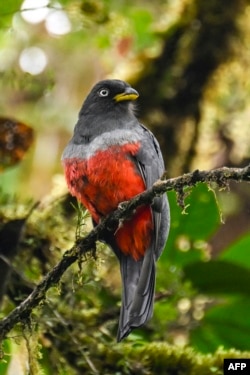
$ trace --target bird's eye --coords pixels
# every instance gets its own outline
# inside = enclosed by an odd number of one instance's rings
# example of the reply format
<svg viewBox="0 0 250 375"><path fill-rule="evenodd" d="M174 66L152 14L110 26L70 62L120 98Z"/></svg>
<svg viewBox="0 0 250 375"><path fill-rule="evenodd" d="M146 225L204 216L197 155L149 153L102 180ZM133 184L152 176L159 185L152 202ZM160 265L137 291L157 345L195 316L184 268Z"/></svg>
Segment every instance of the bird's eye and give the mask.
<svg viewBox="0 0 250 375"><path fill-rule="evenodd" d="M107 97L109 94L109 90L105 88L100 90L99 89L99 93L98 91L99 96L103 97Z"/></svg>

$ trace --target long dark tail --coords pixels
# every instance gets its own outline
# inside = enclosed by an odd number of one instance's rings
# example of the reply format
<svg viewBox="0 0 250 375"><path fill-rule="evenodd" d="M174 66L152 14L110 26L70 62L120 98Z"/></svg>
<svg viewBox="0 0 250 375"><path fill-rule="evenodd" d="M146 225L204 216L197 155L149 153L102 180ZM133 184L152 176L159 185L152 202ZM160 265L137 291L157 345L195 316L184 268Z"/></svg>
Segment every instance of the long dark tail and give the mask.
<svg viewBox="0 0 250 375"><path fill-rule="evenodd" d="M153 311L155 280L155 257L151 247L149 247L143 259L136 262L132 257L121 254L119 258L122 278L122 302L117 339L118 342L124 339L135 328L137 328L144 324L152 317Z"/></svg>

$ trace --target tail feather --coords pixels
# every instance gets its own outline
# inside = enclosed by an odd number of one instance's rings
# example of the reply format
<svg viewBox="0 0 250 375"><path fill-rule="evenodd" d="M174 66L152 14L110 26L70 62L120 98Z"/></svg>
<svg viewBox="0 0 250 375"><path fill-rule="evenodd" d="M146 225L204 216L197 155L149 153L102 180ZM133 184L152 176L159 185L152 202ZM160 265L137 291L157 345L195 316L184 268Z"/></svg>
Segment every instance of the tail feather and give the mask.
<svg viewBox="0 0 250 375"><path fill-rule="evenodd" d="M151 248L148 248L143 260L136 261L131 257L123 255L120 258L120 263L123 287L122 296L122 302L117 339L118 342L125 338L134 328L137 328L144 324L152 317L153 311L154 294L155 284L155 263L154 254Z"/></svg>
<svg viewBox="0 0 250 375"><path fill-rule="evenodd" d="M119 260L122 279L122 301L117 338L118 342L127 337L132 330L145 324L153 316L153 310L155 286L156 268L156 261L160 256L164 248L165 243L168 236L170 218L168 201L166 195L155 199L153 206L154 229L154 235L152 239L151 244L147 249L143 258L137 261L130 256L123 254L117 246L113 235L107 231L103 239L112 249Z"/></svg>

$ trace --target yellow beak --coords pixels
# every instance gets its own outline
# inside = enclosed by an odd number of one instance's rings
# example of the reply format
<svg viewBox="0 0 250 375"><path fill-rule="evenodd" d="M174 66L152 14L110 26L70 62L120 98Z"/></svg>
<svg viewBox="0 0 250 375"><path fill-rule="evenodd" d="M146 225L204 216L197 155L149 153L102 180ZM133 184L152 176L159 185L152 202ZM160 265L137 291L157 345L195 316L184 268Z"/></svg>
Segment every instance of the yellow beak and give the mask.
<svg viewBox="0 0 250 375"><path fill-rule="evenodd" d="M134 89L130 87L129 87L125 89L125 91L114 96L114 100L117 102L124 101L131 101L135 100L139 97L139 93Z"/></svg>

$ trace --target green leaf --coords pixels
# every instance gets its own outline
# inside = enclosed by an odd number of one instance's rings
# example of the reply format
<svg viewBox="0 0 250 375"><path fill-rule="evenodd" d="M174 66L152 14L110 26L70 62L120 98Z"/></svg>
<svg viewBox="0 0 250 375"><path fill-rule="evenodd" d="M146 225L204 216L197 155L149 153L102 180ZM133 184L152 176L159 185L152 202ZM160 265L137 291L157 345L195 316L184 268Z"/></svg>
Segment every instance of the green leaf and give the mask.
<svg viewBox="0 0 250 375"><path fill-rule="evenodd" d="M9 0L7 1L1 1L0 4L0 15L3 16L7 14L9 14L14 13L12 14L13 16L15 12L19 11L20 7L23 2L22 0Z"/></svg>
<svg viewBox="0 0 250 375"><path fill-rule="evenodd" d="M248 299L235 299L222 305L213 307L207 312L205 317L202 321L202 324L196 329L191 332L191 344L195 347L204 352L214 351L220 346L227 348L235 348L241 350L250 350L250 318L249 320L250 302Z"/></svg>
<svg viewBox="0 0 250 375"><path fill-rule="evenodd" d="M204 184L198 184L191 192L185 201L187 207L184 214L176 202L176 195L173 191L168 194L170 204L171 218L170 234L166 246L163 257L172 264L177 264L181 266L204 258L207 247L206 241L213 234L220 224L220 216L216 199L214 193Z"/></svg>
<svg viewBox="0 0 250 375"><path fill-rule="evenodd" d="M220 254L219 259L225 260L227 261L231 261L240 265L250 268L250 234L248 234L237 241L230 246Z"/></svg>
<svg viewBox="0 0 250 375"><path fill-rule="evenodd" d="M11 352L11 340L9 339L3 341L1 349L2 349L3 353L3 358L0 359L0 374L3 375L8 374L8 369L11 358L10 354Z"/></svg>
<svg viewBox="0 0 250 375"><path fill-rule="evenodd" d="M245 294L250 295L250 270L240 265L220 260L216 260L205 263L200 261L190 264L184 267L184 277L192 282L193 286L197 289L202 293L213 294L227 294L234 293Z"/></svg>
<svg viewBox="0 0 250 375"><path fill-rule="evenodd" d="M21 4L24 2L21 0L9 0L7 1L1 1L0 4L0 28L5 27L10 27L12 18L15 14L17 12L20 10Z"/></svg>

